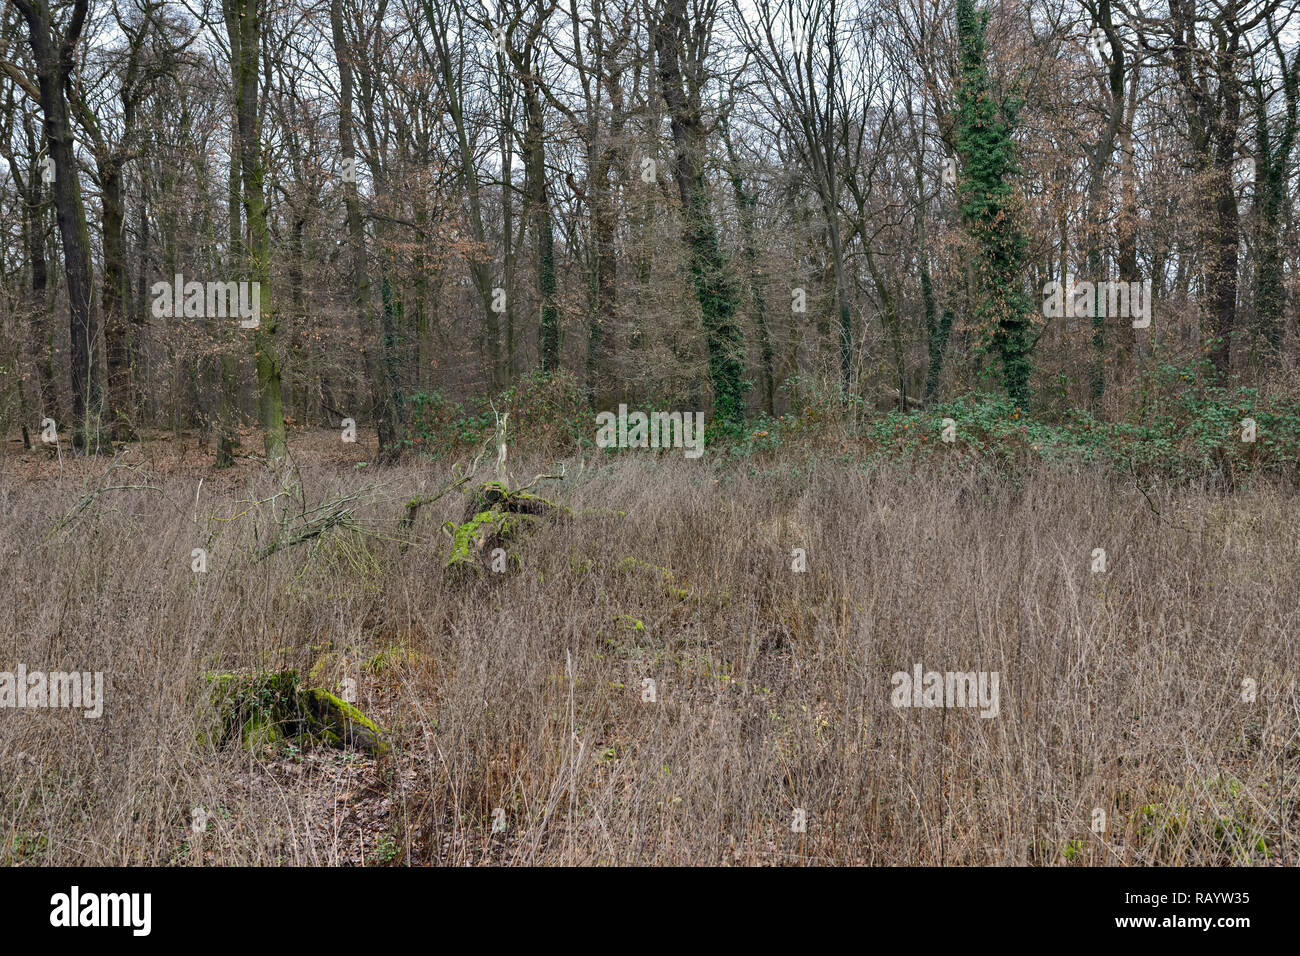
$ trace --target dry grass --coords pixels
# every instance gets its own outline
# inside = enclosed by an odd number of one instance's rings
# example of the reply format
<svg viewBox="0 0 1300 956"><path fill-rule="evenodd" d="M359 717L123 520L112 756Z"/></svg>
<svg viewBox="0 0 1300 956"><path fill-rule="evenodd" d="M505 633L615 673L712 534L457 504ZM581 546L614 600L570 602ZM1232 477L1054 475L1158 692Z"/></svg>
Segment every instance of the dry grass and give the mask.
<svg viewBox="0 0 1300 956"><path fill-rule="evenodd" d="M763 475L630 451L542 490L581 512L572 521L545 526L522 546L523 570L452 588L439 573L446 544L437 527L464 507L458 494L425 507L403 552L400 519L406 499L444 483L445 466L372 470L304 464L298 506L357 492L356 529L339 528L253 563L289 502L276 478L250 462L195 491L199 475L147 467L112 480L152 488L103 492L63 531L46 538L104 473L105 461L0 478L0 669L104 671L108 701L98 721L67 711L0 710L0 862L36 864L616 863L623 864L1292 864L1297 860L1300 739L1296 646L1300 628L1300 549L1292 494L1263 486L1227 497L1187 487L1152 494L1158 517L1138 491L1097 473L945 471L861 471L829 461L776 463ZM202 673L211 669L296 667L330 686L349 675L358 681L358 705L392 730L394 754L376 760L339 752L209 750L195 741ZM891 707L891 675L921 662L927 670L999 671L1001 713ZM201 837L188 827L196 805L213 814ZM194 547L207 547L208 573L190 571ZM791 572L792 548L807 549L807 573ZM1090 573L1092 549L1107 550L1108 571ZM514 467L522 479L552 464L541 459ZM1107 813L1105 836L1090 833L1095 807ZM807 833L791 832L795 807L807 811ZM642 702L642 679L656 681L657 702ZM506 833L490 832L496 807L506 810ZM1242 701L1242 679L1258 682L1256 701Z"/></svg>

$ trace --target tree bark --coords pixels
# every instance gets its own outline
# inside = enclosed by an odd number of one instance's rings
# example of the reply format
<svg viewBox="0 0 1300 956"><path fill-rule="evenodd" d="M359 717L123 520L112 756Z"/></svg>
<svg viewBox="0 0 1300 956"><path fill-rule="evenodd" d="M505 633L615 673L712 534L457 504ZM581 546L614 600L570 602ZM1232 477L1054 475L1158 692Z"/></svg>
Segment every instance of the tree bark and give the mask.
<svg viewBox="0 0 1300 956"><path fill-rule="evenodd" d="M729 275L709 206L704 170L706 138L696 89L689 100L683 85L681 52L688 29L685 17L685 0L667 0L661 16L653 28L653 41L658 63L661 92L669 113L671 130L676 151L674 170L682 208L684 238L690 255L690 267L704 325L716 416L736 429L744 425L743 343L740 329L734 320L739 295Z"/></svg>
<svg viewBox="0 0 1300 956"><path fill-rule="evenodd" d="M258 387L259 420L263 431L265 455L272 461L280 460L287 451L281 392L281 369L277 343L277 329L270 288L270 242L260 138L260 119L258 110L261 46L261 11L258 0L223 0L232 60L243 207L247 232L246 247L249 280L260 286L260 317L253 338Z"/></svg>
<svg viewBox="0 0 1300 956"><path fill-rule="evenodd" d="M91 293L90 243L66 92L73 65L73 54L85 23L88 0L75 0L64 34L57 37L49 7L41 0L11 0L21 13L29 26L29 41L37 71L45 134L53 164L53 190L57 221L63 249L70 318L70 353L74 424L72 438L74 447L97 453L102 450L101 419L105 398L97 351L100 330L93 309Z"/></svg>

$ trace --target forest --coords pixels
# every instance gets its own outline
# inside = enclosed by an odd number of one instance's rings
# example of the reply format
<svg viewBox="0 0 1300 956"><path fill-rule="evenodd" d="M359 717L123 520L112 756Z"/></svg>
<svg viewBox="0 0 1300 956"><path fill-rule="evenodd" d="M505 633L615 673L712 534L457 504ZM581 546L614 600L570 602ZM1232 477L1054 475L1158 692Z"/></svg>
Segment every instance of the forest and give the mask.
<svg viewBox="0 0 1300 956"><path fill-rule="evenodd" d="M6 866L451 865L1295 866L1300 860L1300 712L1298 708L1300 416L1300 11L1291 0L110 0L5 0L0 8L0 573L12 590L0 609L0 863Z"/></svg>

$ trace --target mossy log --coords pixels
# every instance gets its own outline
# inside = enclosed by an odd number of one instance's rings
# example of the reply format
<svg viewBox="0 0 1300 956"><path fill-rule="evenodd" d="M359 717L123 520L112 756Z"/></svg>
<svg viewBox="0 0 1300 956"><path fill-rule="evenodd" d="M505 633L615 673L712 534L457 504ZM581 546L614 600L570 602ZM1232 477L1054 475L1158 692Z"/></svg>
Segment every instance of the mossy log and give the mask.
<svg viewBox="0 0 1300 956"><path fill-rule="evenodd" d="M248 675L218 673L206 675L207 692L199 737L201 742L217 747L237 738L244 749L255 750L287 740L293 740L299 744L357 749L372 754L386 753L390 748L382 730L359 710L325 689L303 687L296 670Z"/></svg>

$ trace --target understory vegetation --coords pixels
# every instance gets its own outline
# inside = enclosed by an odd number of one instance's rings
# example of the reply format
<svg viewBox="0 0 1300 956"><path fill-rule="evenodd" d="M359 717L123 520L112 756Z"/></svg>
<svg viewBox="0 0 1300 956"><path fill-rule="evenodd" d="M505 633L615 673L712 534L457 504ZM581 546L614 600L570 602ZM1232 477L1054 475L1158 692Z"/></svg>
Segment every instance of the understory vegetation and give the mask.
<svg viewBox="0 0 1300 956"><path fill-rule="evenodd" d="M778 417L760 416L738 429L715 420L708 431L713 453L727 461L758 459L809 445L818 449L837 441L855 443L843 460L883 461L941 454L997 459L1025 456L1063 463L1098 464L1121 475L1154 476L1174 480L1203 480L1228 485L1255 474L1295 481L1300 475L1300 400L1279 388L1225 387L1206 362L1184 366L1163 364L1150 369L1132 391L1130 411L1114 420L1097 418L1084 409L1064 403L1027 414L1001 393L970 393L922 408L878 412L857 396L846 396L835 382L805 378L785 382L794 410ZM413 446L435 461L468 452L492 434L497 414L510 414L514 440L567 455L594 451L595 432L574 378L536 373L518 388L469 406L429 395L417 398ZM951 442L943 441L945 418L952 422ZM1246 423L1254 422L1254 435L1244 438Z"/></svg>
<svg viewBox="0 0 1300 956"><path fill-rule="evenodd" d="M291 431L288 470L248 459L213 477L145 441L113 465L92 459L10 461L0 484L0 572L12 587L0 613L5 657L106 674L104 717L34 710L0 726L0 793L4 864L812 863L1117 865L1162 864L1295 865L1300 783L1294 636L1300 628L1300 542L1295 533L1294 406L1199 385L1191 372L1161 371L1144 414L1109 427L1080 417L1029 421L1003 400L971 397L921 412L867 418L815 404L713 445L699 462L669 453L594 451L573 431L571 454L544 455L555 422L520 406L514 415L548 422L543 443L511 431L507 463L448 452L373 472L374 437L363 433L348 463L313 461L337 433ZM917 666L1001 673L1001 713L891 707L891 674ZM547 516L510 541L504 569L445 573L454 545L445 531L494 509L510 515L527 507ZM383 743L298 734L305 709L280 704L317 692L352 701ZM237 675L240 729L260 698L290 732L211 734L213 675ZM1242 452L1236 428L1247 413L1260 423L1256 448ZM956 423L956 441L943 443L941 419ZM193 570L193 548L205 549L206 571Z"/></svg>

